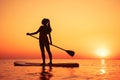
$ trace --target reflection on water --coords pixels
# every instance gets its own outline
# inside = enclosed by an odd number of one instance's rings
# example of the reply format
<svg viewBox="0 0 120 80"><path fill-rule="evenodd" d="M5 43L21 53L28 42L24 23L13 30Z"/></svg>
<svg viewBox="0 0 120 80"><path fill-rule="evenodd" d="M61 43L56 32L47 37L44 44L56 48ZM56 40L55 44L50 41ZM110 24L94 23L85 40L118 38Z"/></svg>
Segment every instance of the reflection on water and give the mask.
<svg viewBox="0 0 120 80"><path fill-rule="evenodd" d="M101 63L100 74L105 74L106 72L105 67L106 69L105 59L101 59Z"/></svg>
<svg viewBox="0 0 120 80"><path fill-rule="evenodd" d="M49 66L49 70L47 71L46 72L45 65L43 65L42 68L42 72L40 74L40 80L50 80L51 76L52 78L52 72L51 74L52 70L52 66Z"/></svg>

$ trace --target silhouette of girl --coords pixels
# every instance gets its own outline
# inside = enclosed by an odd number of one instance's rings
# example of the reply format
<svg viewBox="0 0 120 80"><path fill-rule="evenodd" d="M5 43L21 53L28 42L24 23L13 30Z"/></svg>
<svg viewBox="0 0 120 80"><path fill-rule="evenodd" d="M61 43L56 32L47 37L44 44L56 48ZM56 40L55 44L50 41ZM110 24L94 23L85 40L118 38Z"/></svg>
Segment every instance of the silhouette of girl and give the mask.
<svg viewBox="0 0 120 80"><path fill-rule="evenodd" d="M35 32L31 33L27 33L27 35L33 35L39 33L40 33L39 36L39 43L42 55L43 64L45 64L45 51L44 47L45 47L48 53L50 61L49 64L52 64L52 54L51 53L49 44L52 44L51 33L52 30L50 24L50 20L45 18L42 20L42 26L40 26L40 28Z"/></svg>

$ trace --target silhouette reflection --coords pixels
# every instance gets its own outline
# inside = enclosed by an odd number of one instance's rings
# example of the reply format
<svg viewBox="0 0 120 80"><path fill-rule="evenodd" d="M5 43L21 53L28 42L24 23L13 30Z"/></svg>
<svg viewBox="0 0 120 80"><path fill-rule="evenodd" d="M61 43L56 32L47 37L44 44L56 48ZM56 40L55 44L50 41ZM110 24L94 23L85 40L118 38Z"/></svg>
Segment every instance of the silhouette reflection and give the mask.
<svg viewBox="0 0 120 80"><path fill-rule="evenodd" d="M50 70L46 71L45 66L44 64L42 67L42 72L40 74L40 80L51 80L49 79L53 76L51 72L52 72L52 66L50 64L49 69Z"/></svg>

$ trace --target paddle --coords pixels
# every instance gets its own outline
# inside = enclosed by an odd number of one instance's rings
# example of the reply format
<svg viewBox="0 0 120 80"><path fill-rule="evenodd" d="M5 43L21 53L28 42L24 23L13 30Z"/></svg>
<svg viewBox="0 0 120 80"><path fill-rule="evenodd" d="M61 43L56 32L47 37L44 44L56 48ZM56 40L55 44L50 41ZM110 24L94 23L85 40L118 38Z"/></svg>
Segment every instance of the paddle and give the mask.
<svg viewBox="0 0 120 80"><path fill-rule="evenodd" d="M66 52L71 56L74 56L75 52L70 50L66 50L60 47L53 44L49 44L55 47L65 51ZM34 38L39 39L39 38L32 35L29 35ZM28 34L27 33L27 35L28 35Z"/></svg>

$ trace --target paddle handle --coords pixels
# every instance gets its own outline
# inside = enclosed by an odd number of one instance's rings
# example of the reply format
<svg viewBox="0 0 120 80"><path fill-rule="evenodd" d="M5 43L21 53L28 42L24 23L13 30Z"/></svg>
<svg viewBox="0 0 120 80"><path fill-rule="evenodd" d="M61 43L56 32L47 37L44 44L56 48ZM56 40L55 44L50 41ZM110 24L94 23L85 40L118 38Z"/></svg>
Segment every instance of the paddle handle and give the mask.
<svg viewBox="0 0 120 80"><path fill-rule="evenodd" d="M62 50L66 51L66 50L60 47L53 44L49 44L51 45ZM29 35L34 38L39 39L39 38L32 35Z"/></svg>
<svg viewBox="0 0 120 80"><path fill-rule="evenodd" d="M51 45L62 50L66 51L66 50L60 47L53 44L49 44Z"/></svg>
<svg viewBox="0 0 120 80"><path fill-rule="evenodd" d="M39 38L32 35L28 35L31 36L34 38L39 39Z"/></svg>

